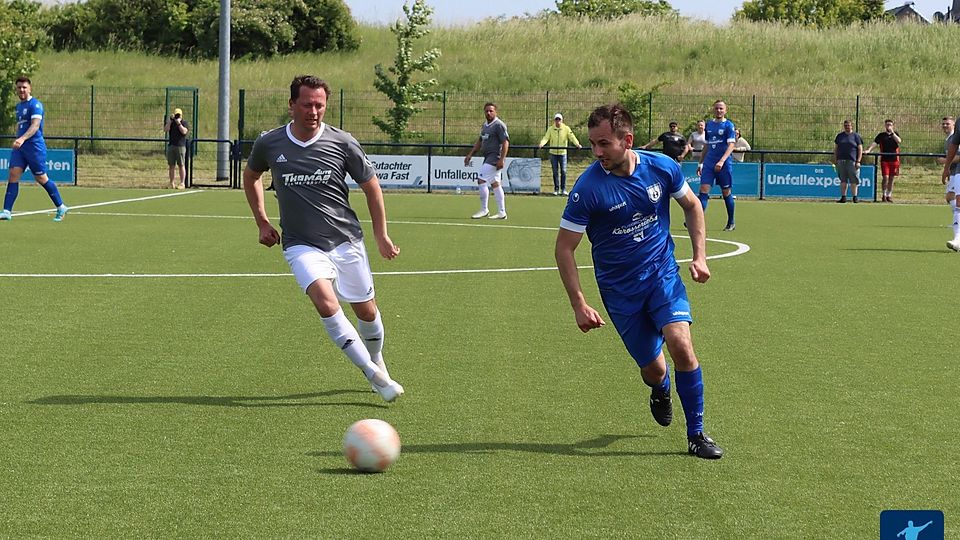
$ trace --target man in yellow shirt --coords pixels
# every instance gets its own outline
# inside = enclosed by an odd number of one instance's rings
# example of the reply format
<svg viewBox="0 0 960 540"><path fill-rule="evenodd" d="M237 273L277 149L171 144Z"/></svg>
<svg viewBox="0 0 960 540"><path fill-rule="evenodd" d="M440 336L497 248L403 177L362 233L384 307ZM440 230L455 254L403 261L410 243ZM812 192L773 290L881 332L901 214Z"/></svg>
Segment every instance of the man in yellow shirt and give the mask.
<svg viewBox="0 0 960 540"><path fill-rule="evenodd" d="M563 116L559 112L554 115L553 125L549 127L538 145L538 149L549 143L549 155L551 164L554 189L554 195L568 195L566 188L567 158L567 152L566 147L571 143L579 149L581 145L569 126L563 123Z"/></svg>

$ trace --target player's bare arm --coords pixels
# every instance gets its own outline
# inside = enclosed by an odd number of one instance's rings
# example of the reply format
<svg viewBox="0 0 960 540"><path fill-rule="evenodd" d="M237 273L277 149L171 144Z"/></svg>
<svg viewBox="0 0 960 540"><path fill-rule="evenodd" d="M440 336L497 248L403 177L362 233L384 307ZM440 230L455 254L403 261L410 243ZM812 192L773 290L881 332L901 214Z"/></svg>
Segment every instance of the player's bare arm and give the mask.
<svg viewBox="0 0 960 540"><path fill-rule="evenodd" d="M942 174L942 183L945 184L949 178L951 166L958 157L958 145L950 144L945 158L944 159L944 166Z"/></svg>
<svg viewBox="0 0 960 540"><path fill-rule="evenodd" d="M464 159L464 165L467 166L470 164L470 161L475 153L478 151L481 145L482 139L478 138L477 140L471 149L467 154Z"/></svg>
<svg viewBox="0 0 960 540"><path fill-rule="evenodd" d="M369 212L370 212L374 235L378 249L382 257L386 259L391 260L398 256L401 249L393 243L387 232L386 215L382 192L379 182L375 175L367 181L359 185L365 195Z"/></svg>
<svg viewBox="0 0 960 540"><path fill-rule="evenodd" d="M576 322L582 332L586 332L592 329L602 327L605 323L598 312L587 303L583 295L574 254L584 234L561 228L558 233L555 250L555 255L562 282L566 290L575 314Z"/></svg>
<svg viewBox="0 0 960 540"><path fill-rule="evenodd" d="M691 276L697 283L705 283L711 276L706 260L705 235L705 221L702 206L693 191L688 190L684 197L676 200L683 210L692 245L693 255L690 267Z"/></svg>
<svg viewBox="0 0 960 540"><path fill-rule="evenodd" d="M272 247L280 242L280 235L270 222L265 210L262 180L262 172L255 171L248 166L246 166L243 173L243 186L245 195L259 230L259 242L268 247Z"/></svg>
<svg viewBox="0 0 960 540"><path fill-rule="evenodd" d="M503 169L506 157L509 150L509 140L505 140L501 146L501 150L500 157L497 164L497 170Z"/></svg>
<svg viewBox="0 0 960 540"><path fill-rule="evenodd" d="M727 148L724 153L720 160L719 159L714 168L715 172L719 173L722 169L724 165L733 151L735 146L735 142L727 142Z"/></svg>
<svg viewBox="0 0 960 540"><path fill-rule="evenodd" d="M13 149L18 149L29 139L39 131L41 119L39 118L33 118L29 127L22 136L18 137L12 144Z"/></svg>

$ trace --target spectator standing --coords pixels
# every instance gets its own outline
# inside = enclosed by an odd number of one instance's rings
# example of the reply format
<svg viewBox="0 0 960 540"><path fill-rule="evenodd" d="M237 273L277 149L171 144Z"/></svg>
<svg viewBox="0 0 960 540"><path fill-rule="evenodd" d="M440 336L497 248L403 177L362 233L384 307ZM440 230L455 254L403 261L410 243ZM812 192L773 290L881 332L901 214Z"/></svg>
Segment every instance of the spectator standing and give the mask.
<svg viewBox="0 0 960 540"><path fill-rule="evenodd" d="M642 147L644 149L648 149L658 142L662 143L663 149L663 153L678 162L681 162L690 150L690 147L686 140L679 131L677 122L671 121L668 126L669 130L661 134Z"/></svg>
<svg viewBox="0 0 960 540"><path fill-rule="evenodd" d="M745 152L752 149L748 141L742 137L740 129L736 128L736 139L734 143L734 152L732 156L736 162L743 162L745 157Z"/></svg>
<svg viewBox="0 0 960 540"><path fill-rule="evenodd" d="M859 202L858 195L858 189L860 182L859 175L863 151L863 142L861 136L853 130L852 122L848 119L843 121L843 129L835 138L835 146L833 158L833 163L840 182L841 196L837 203L846 203L846 197L847 185L850 184L853 203Z"/></svg>
<svg viewBox="0 0 960 540"><path fill-rule="evenodd" d="M549 155L551 165L554 190L554 195L567 195L566 185L567 165L567 144L572 144L578 148L583 148L571 129L564 123L562 114L558 111L554 117L553 124L549 127L538 145L538 149L546 145L550 146Z"/></svg>
<svg viewBox="0 0 960 540"><path fill-rule="evenodd" d="M185 163L186 157L187 135L189 131L189 124L183 117L183 111L179 108L175 108L172 115L164 121L164 130L168 136L168 142L166 148L166 157L168 166L169 188L184 189L186 170ZM175 183L175 169L178 171L179 183Z"/></svg>
<svg viewBox="0 0 960 540"><path fill-rule="evenodd" d="M892 202L892 193L894 178L899 175L900 164L899 151L902 140L898 133L894 130L894 121L887 118L884 122L884 131L880 132L864 153L870 153L877 145L882 153L880 160L883 196L882 202Z"/></svg>
<svg viewBox="0 0 960 540"><path fill-rule="evenodd" d="M697 122L695 131L691 133L687 140L687 143L690 148L690 154L692 158L699 161L699 159L707 143L705 129L705 121L701 120Z"/></svg>

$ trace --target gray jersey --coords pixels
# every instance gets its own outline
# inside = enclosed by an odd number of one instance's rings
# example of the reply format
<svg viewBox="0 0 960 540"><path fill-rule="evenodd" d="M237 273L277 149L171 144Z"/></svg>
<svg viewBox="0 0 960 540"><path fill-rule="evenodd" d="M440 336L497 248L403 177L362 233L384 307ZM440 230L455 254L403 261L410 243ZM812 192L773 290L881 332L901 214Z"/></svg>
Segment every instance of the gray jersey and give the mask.
<svg viewBox="0 0 960 540"><path fill-rule="evenodd" d="M481 147L481 151L484 157L484 163L496 165L501 157L500 154L503 142L509 139L507 128L504 122L497 117L491 122L487 123L485 122L480 131Z"/></svg>
<svg viewBox="0 0 960 540"><path fill-rule="evenodd" d="M349 189L345 180L347 172L357 183L363 183L374 177L375 171L356 139L349 133L322 123L318 136L304 144L292 135L289 124L262 134L255 142L247 163L252 170L260 172L270 169L279 204L283 249L296 245L309 245L328 252L344 242L361 239L363 235L357 216L349 204Z"/></svg>
<svg viewBox="0 0 960 540"><path fill-rule="evenodd" d="M946 138L945 145L945 155L949 150L949 146L952 144L960 146L960 131L956 131ZM952 163L950 169L950 174L953 175L960 173L960 163Z"/></svg>

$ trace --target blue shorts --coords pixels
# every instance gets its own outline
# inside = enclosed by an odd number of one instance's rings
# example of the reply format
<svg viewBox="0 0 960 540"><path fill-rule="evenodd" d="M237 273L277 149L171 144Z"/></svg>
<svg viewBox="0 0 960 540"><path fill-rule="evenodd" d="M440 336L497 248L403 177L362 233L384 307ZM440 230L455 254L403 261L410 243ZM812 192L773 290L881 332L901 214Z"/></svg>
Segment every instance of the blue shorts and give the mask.
<svg viewBox="0 0 960 540"><path fill-rule="evenodd" d="M45 175L46 150L42 148L26 151L22 148L11 150L10 168L20 168L25 170L28 166L34 176Z"/></svg>
<svg viewBox="0 0 960 540"><path fill-rule="evenodd" d="M730 189L732 186L732 162L728 159L724 164L719 173L715 172L714 168L717 163L709 163L705 162L702 167L700 181L701 185L707 185L711 186L715 184L723 189Z"/></svg>
<svg viewBox="0 0 960 540"><path fill-rule="evenodd" d="M662 330L667 324L684 321L692 324L689 300L678 270L661 277L655 277L652 285L645 293L626 298L604 298L604 305L626 348L639 367L643 368L656 359L661 353L664 341Z"/></svg>

